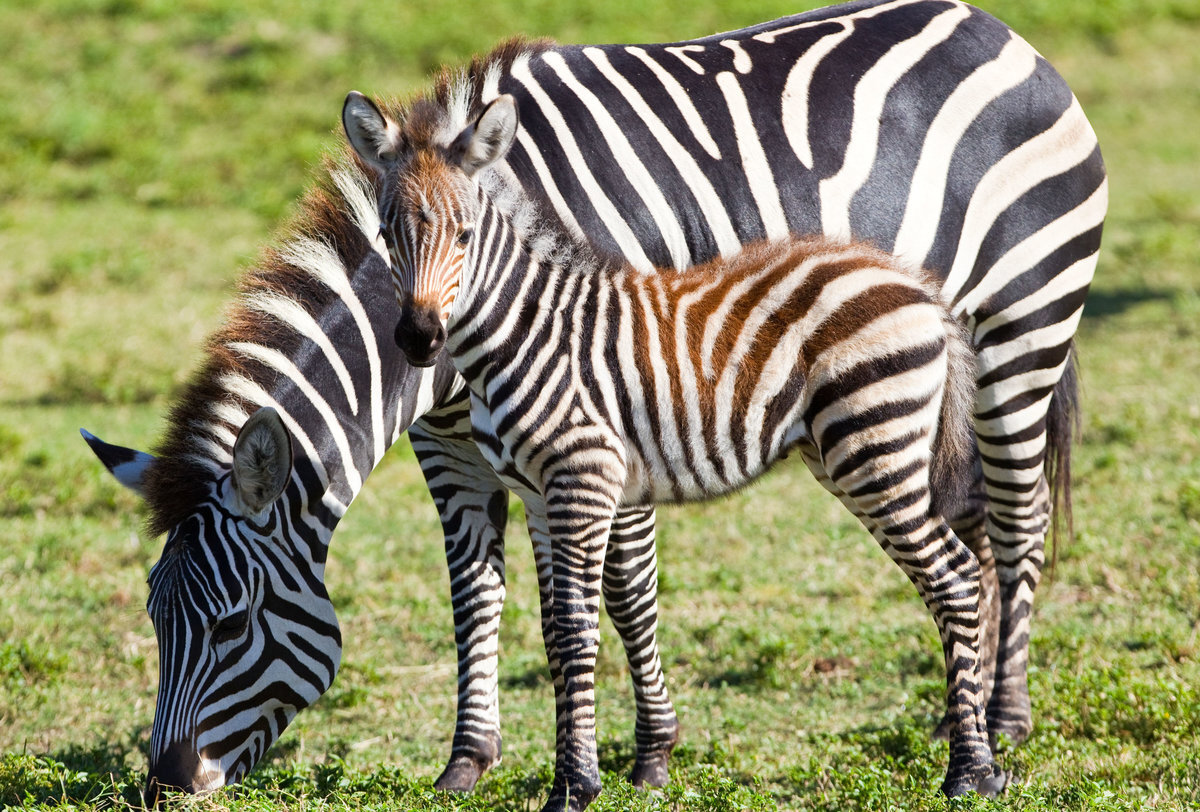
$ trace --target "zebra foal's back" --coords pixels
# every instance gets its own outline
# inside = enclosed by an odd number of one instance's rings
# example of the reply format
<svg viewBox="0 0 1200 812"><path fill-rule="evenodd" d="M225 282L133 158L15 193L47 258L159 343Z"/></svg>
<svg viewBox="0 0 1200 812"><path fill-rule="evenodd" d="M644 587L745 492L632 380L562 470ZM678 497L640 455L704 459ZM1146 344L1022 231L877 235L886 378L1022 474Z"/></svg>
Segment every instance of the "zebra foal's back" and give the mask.
<svg viewBox="0 0 1200 812"><path fill-rule="evenodd" d="M827 461L866 449L885 428L912 424L911 454L928 457L933 437L925 429L936 426L950 361L949 396L954 397L953 424L942 438L955 441L937 459L957 465L965 448L971 380L965 337L923 276L870 246L810 238L756 243L730 259L715 260L685 273L648 276L625 270L613 275L614 294L622 314L607 371L617 402L626 404L614 418L630 448L631 470L646 474L627 483L625 499L630 502L708 498L745 484L797 443L814 446ZM580 296L576 309L580 325L587 324L586 309L602 304ZM670 411L660 409L663 392L672 392Z"/></svg>

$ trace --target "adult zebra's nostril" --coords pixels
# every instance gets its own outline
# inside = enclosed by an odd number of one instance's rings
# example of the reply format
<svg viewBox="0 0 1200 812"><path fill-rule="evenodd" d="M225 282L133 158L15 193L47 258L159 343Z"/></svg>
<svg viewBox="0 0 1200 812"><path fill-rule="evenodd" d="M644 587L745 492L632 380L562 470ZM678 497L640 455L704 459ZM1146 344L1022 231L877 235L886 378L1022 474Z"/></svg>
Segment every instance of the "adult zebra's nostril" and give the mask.
<svg viewBox="0 0 1200 812"><path fill-rule="evenodd" d="M149 809L157 808L164 799L164 793L169 790L182 791L190 794L196 792L196 782L201 764L200 759L193 749L185 745L176 743L168 747L155 761L151 766L143 796L144 805Z"/></svg>

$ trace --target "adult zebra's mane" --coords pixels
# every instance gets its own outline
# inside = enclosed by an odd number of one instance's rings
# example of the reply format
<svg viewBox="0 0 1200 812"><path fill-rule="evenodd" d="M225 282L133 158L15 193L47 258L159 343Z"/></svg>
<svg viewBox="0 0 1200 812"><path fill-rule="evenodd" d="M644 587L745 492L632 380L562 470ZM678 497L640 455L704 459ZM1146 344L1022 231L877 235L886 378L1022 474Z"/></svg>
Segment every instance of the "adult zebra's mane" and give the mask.
<svg viewBox="0 0 1200 812"><path fill-rule="evenodd" d="M321 274L338 273L348 276L373 248L357 195L366 195L357 169L350 164L327 157L318 180L304 196L295 215L278 242L264 251L263 257L243 274L238 283L238 296L228 309L223 324L205 341L203 361L168 413L165 433L155 449L156 458L143 481L148 510L147 533L158 536L184 519L210 494L211 481L230 464L234 439L244 417L259 407L231 389L228 381L239 378L249 380L270 393L279 374L237 350L239 345L250 343L275 350L290 357L306 339L278 314L282 307L297 306L315 319L339 296L321 280ZM328 250L313 252L313 246L326 246Z"/></svg>

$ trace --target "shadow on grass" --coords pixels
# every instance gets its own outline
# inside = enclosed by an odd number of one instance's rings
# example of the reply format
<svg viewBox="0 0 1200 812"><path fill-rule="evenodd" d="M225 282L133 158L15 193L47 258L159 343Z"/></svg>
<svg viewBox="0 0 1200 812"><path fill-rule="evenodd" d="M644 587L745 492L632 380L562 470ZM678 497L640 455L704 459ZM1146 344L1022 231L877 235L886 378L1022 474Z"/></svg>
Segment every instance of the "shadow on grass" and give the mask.
<svg viewBox="0 0 1200 812"><path fill-rule="evenodd" d="M70 807L75 805L136 807L141 805L142 768L145 762L142 744L137 743L136 734L130 734L126 740L87 747L76 745L45 754L9 754L0 759L0 807L52 804Z"/></svg>
<svg viewBox="0 0 1200 812"><path fill-rule="evenodd" d="M530 689L550 684L550 674L547 666L543 665L530 668L521 673L503 675L498 679L501 690L524 689Z"/></svg>
<svg viewBox="0 0 1200 812"><path fill-rule="evenodd" d="M1138 288L1136 289L1094 289L1089 292L1084 306L1083 317L1086 320L1102 319L1119 315L1135 307L1152 302L1169 302L1175 300L1176 292L1167 289L1159 290Z"/></svg>

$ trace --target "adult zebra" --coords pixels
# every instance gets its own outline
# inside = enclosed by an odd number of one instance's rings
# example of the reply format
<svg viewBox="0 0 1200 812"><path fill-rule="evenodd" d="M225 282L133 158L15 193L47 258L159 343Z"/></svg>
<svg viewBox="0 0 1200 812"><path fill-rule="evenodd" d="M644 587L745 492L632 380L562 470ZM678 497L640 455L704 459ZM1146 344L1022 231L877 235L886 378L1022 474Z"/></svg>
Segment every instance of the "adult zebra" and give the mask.
<svg viewBox="0 0 1200 812"><path fill-rule="evenodd" d="M504 94L514 97L521 121L510 153L480 182L502 196L516 188L601 254L619 257L642 270L689 267L758 239L810 233L869 242L939 276L942 297L969 327L977 356L976 436L979 464L975 488L952 523L985 567L985 614L996 618L983 641L990 731L1021 742L1033 728L1027 681L1029 624L1052 513L1070 518L1069 460L1077 397L1073 338L1097 261L1107 202L1107 179L1095 134L1066 83L1032 47L994 17L957 0L862 0L677 44L555 47L547 43L510 43L460 76L444 76L434 101L445 113L432 137L453 154L486 104ZM392 122L363 148L376 163L411 158L412 148L399 133L410 108L383 107ZM346 128L370 127L371 112L354 105L342 114ZM377 179L384 205L390 205L386 180ZM509 198L500 207L513 213L521 205ZM408 272L402 256L392 274Z"/></svg>
<svg viewBox="0 0 1200 812"><path fill-rule="evenodd" d="M511 44L438 81L431 96L461 127L502 89L516 97L523 124L508 163L499 167L601 250L621 253L638 266L691 264L758 238L793 232L850 234L919 261L947 279L942 291L971 325L981 361L983 470L993 495L989 546L981 500L954 525L988 568L995 548L1005 586L997 687L988 710L993 729L1020 738L1030 727L1025 671L1029 611L1040 568L1048 505L1041 476L1044 447L1066 452L1074 389L1069 364L1074 326L1095 262L1105 205L1105 176L1095 138L1061 77L1025 43L992 17L951 0L899 0L834 7L695 42L651 46L553 47L549 43ZM413 440L446 526L454 584L460 668L458 728L446 785L468 788L499 754L499 729L494 707L494 627L503 580L496 542L502 536L503 492L474 453L460 407L425 416ZM171 528L165 551L177 549L174 539L201 539L217 530L207 515L229 517L229 493L214 489L228 469L241 414L228 412L204 419L219 424L200 447L217 468L188 469L187 427L163 445L158 472L190 470L196 481L147 473L155 529ZM234 780L254 763L278 733L280 724L259 724L275 710L265 698L256 717L247 705L217 733L208 731L206 759L230 768L221 780ZM196 741L196 719L178 719L165 707L156 714L155 740ZM311 440L334 459L375 453L348 441L368 436L357 429ZM98 447L125 481L137 481L148 460L132 451ZM325 212L304 230L343 249L341 214ZM421 396L429 404L438 392L423 376L396 383L406 409ZM377 384L363 378L384 370L345 363L364 403ZM337 391L346 375L323 362L324 349L301 355L314 358ZM320 560L313 559L314 575L299 582L320 601ZM196 613L177 619L202 633L211 618ZM163 685L187 660L163 661ZM276 538L293 531L291 522L275 526ZM336 640L328 637L329 661L336 662ZM650 603L631 603L634 617Z"/></svg>

